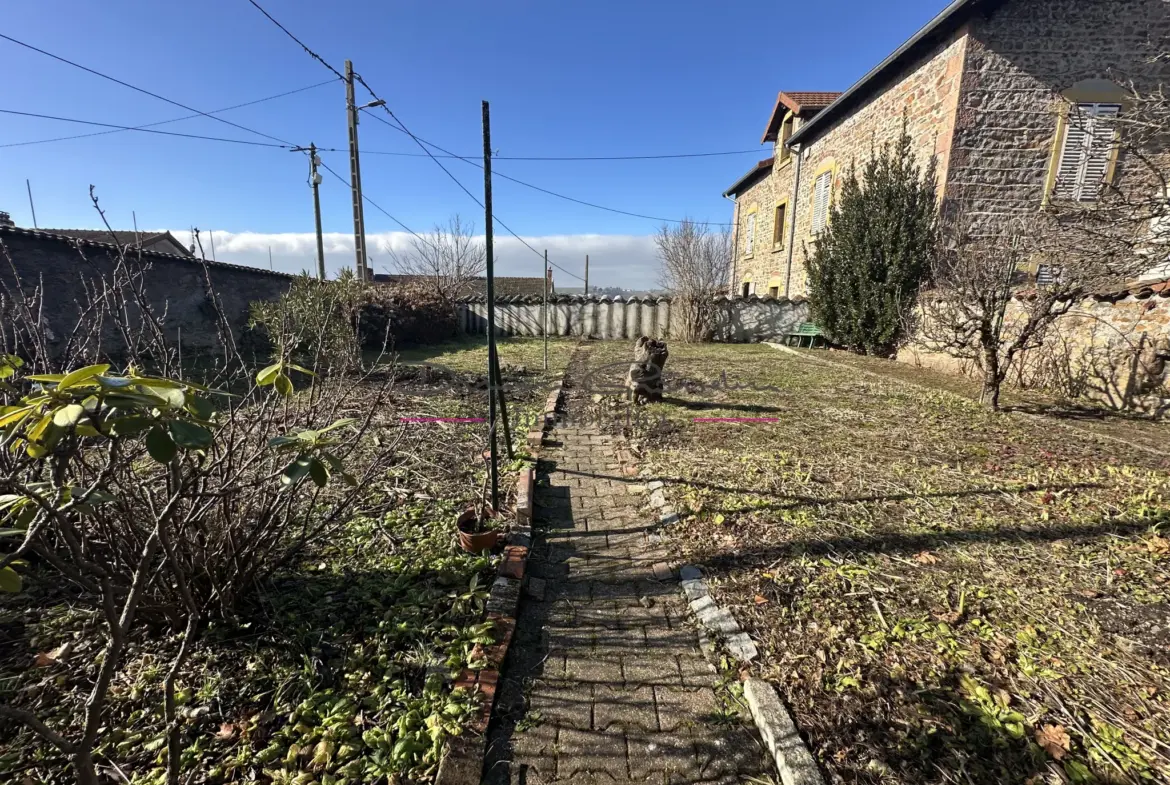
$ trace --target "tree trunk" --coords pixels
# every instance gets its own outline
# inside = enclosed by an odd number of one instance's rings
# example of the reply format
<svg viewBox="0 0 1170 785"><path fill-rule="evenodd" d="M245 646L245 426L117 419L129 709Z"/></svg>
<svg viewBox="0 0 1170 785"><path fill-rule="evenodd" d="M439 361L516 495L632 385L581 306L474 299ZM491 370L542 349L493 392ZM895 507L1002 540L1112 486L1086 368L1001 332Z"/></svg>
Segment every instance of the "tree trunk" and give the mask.
<svg viewBox="0 0 1170 785"><path fill-rule="evenodd" d="M980 401L988 405L994 410L999 410L999 398L1002 379L1000 372L998 351L993 346L983 346L983 383Z"/></svg>

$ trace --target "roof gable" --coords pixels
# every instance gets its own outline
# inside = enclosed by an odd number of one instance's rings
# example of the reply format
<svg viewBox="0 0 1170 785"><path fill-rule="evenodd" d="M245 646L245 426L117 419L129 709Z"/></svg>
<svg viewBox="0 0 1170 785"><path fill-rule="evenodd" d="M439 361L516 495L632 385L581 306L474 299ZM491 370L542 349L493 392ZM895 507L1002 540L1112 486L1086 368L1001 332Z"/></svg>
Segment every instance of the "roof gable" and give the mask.
<svg viewBox="0 0 1170 785"><path fill-rule="evenodd" d="M796 116L808 119L827 106L840 96L841 92L825 91L780 91L765 130L761 144L777 141L781 123L789 110Z"/></svg>

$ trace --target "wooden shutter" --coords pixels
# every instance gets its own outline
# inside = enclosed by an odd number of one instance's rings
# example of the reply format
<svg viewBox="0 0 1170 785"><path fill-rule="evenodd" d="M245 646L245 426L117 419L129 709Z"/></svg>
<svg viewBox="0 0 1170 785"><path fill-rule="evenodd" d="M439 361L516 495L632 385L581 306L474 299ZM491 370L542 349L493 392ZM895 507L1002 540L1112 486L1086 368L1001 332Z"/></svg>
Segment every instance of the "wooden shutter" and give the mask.
<svg viewBox="0 0 1170 785"><path fill-rule="evenodd" d="M813 234L822 230L827 222L831 194L832 172L828 171L818 176L814 184L814 197L812 223Z"/></svg>
<svg viewBox="0 0 1170 785"><path fill-rule="evenodd" d="M749 255L752 254L754 245L754 236L756 213L748 214L745 244L745 254Z"/></svg>
<svg viewBox="0 0 1170 785"><path fill-rule="evenodd" d="M1058 165L1056 182L1053 194L1055 198L1089 202L1096 201L1100 196L1112 156L1115 136L1115 121L1120 111L1120 106L1115 104L1078 104L1070 109Z"/></svg>
<svg viewBox="0 0 1170 785"><path fill-rule="evenodd" d="M786 205L777 205L775 209L773 232L773 241L774 245L783 246L785 238L784 233L785 223Z"/></svg>

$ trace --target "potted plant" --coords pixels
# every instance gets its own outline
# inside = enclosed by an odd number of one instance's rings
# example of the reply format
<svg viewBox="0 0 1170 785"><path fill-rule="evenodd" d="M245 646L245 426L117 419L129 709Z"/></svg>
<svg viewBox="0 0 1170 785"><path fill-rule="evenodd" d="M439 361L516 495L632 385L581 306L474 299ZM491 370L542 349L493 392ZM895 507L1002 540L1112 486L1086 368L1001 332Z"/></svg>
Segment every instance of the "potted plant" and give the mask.
<svg viewBox="0 0 1170 785"><path fill-rule="evenodd" d="M487 524L495 515L495 511L490 508L485 499L488 476L485 472L485 480L477 503L463 511L457 518L456 525L460 547L466 552L477 554L490 550L496 546L500 534L498 530L488 529Z"/></svg>

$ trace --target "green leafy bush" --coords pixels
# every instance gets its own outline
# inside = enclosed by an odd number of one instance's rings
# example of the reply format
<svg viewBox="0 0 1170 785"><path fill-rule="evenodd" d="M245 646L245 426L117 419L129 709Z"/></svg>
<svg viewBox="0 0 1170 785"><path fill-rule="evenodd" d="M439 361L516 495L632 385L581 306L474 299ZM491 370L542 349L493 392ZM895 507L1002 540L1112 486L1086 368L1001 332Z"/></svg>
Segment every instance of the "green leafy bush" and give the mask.
<svg viewBox="0 0 1170 785"><path fill-rule="evenodd" d="M842 179L839 199L832 206L829 222L817 237L808 265L811 313L814 320L837 343L859 353L889 355L896 349L921 285L931 267L938 239L937 202L934 159L922 170L914 160L912 141L904 125L898 140L873 151L860 176L853 166Z"/></svg>

